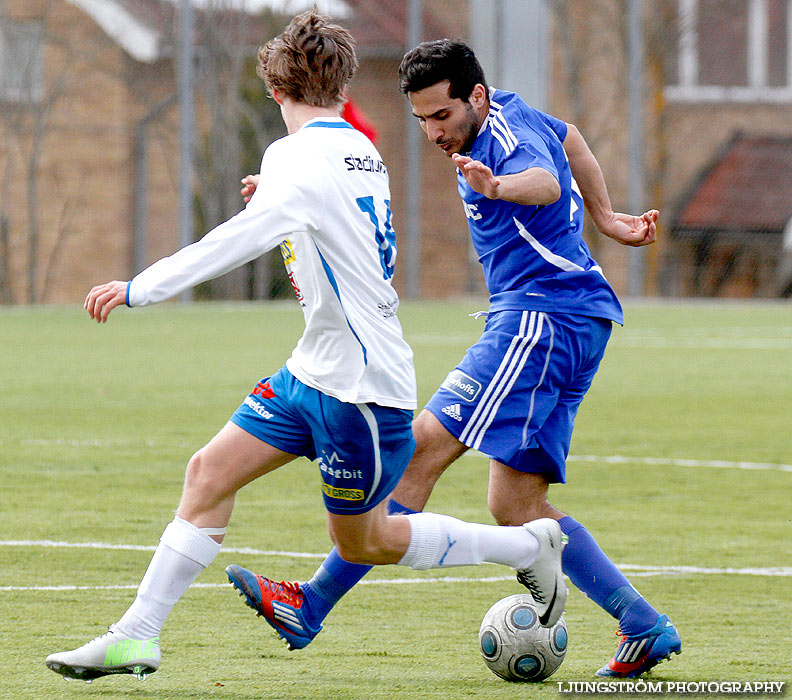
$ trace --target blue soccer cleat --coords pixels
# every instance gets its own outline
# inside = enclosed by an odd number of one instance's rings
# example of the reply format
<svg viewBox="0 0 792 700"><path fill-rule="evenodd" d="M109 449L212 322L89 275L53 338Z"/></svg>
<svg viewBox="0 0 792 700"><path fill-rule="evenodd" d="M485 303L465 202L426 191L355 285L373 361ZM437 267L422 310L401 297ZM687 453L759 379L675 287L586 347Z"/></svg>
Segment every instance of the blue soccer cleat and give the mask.
<svg viewBox="0 0 792 700"><path fill-rule="evenodd" d="M681 640L677 631L666 615L661 615L654 626L642 634L632 635L623 635L615 654L608 664L597 671L596 675L601 677L634 678L638 677L650 670L662 661L670 658L671 654L681 654Z"/></svg>
<svg viewBox="0 0 792 700"><path fill-rule="evenodd" d="M225 569L229 580L245 599L247 605L253 609L268 622L280 638L285 641L289 650L301 649L307 646L321 630L322 626L312 627L304 620L303 613L304 596L298 584L290 582L275 582L236 565L230 565Z"/></svg>

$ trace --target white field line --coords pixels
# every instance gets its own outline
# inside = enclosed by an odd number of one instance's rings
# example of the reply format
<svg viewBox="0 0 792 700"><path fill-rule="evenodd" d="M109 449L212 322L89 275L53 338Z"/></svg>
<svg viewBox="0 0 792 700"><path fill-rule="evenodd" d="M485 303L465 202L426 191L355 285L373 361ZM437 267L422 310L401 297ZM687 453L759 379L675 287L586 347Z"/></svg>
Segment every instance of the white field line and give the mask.
<svg viewBox="0 0 792 700"><path fill-rule="evenodd" d="M664 330L650 328L640 329L628 327L618 330L619 335L642 337L681 337L729 338L736 337L743 338L784 337L792 339L792 326L776 326L754 327L743 326L703 327L671 328Z"/></svg>
<svg viewBox="0 0 792 700"><path fill-rule="evenodd" d="M727 468L745 470L760 470L792 472L792 464L763 463L743 461L701 460L674 458L640 457L632 457L617 455L607 456L571 455L567 458L569 462L587 462L592 463L657 465L699 468Z"/></svg>
<svg viewBox="0 0 792 700"><path fill-rule="evenodd" d="M770 568L722 569L691 567L634 567L641 570L633 570L629 565L619 565L620 569L632 578L655 576L702 575L740 575L770 577L792 577L792 568ZM432 584L487 583L514 581L514 576L493 576L489 577L439 577L376 579L363 579L356 585L399 585ZM122 584L114 585L79 586L75 585L43 586L0 586L0 592L48 591L57 592L67 592L113 590L136 590L139 584ZM221 589L229 587L230 583L195 583L190 587L201 589Z"/></svg>
<svg viewBox="0 0 792 700"><path fill-rule="evenodd" d="M784 568L714 569L691 567L657 567L650 570L633 571L629 566L621 565L620 569L632 578L655 576L704 575L741 575L771 577L792 577L792 568ZM363 579L356 585L394 585L484 583L515 581L514 576L493 576L491 577L437 577L378 579ZM75 585L43 586L0 586L0 592L48 591L57 592L97 591L106 590L137 590L139 584L122 584L114 585L79 586ZM202 589L221 589L229 587L230 583L195 583L190 587Z"/></svg>
<svg viewBox="0 0 792 700"><path fill-rule="evenodd" d="M155 551L155 545L112 544L97 542L89 542L77 543L47 540L9 540L0 542L0 546L9 547L29 547L62 548L96 549L107 550L143 551ZM243 547L224 547L222 551L227 553L296 558L324 559L328 553L312 553L271 550L265 550Z"/></svg>
<svg viewBox="0 0 792 700"><path fill-rule="evenodd" d="M567 462L576 462L614 464L626 464L656 466L674 466L696 468L720 468L744 470L758 470L792 472L792 464L751 462L747 461L701 460L666 457L634 457L618 455L603 456L587 455L576 455L572 454L567 457ZM477 457L486 458L483 454L474 450L470 450L462 455L468 457Z"/></svg>
<svg viewBox="0 0 792 700"><path fill-rule="evenodd" d="M611 347L658 349L704 349L727 350L792 350L792 335L785 328L775 334L767 333L766 328L761 331L764 335L751 336L747 328L744 333L715 333L710 335L703 333L694 333L695 329L686 329L673 334L663 335L650 332L627 331L614 333L610 342ZM478 340L478 335L460 334L445 335L438 333L422 333L409 336L407 340L413 345L447 345L451 344L472 345ZM764 337L767 335L775 335L775 337Z"/></svg>
<svg viewBox="0 0 792 700"><path fill-rule="evenodd" d="M568 462L581 462L615 464L638 464L654 466L675 466L699 468L727 468L745 470L759 470L792 472L792 464L718 460L702 460L667 457L633 457L618 455L600 456L571 454L568 458ZM89 448L138 447L142 444L147 447L156 448L166 446L165 442L150 440L144 442L128 440L107 440L51 439L22 439L19 444L46 447L50 446L69 447L80 449ZM481 452L470 450L462 456L471 457L485 457ZM167 442L168 447L191 447L188 443ZM4 444L4 440L0 440L0 445Z"/></svg>
<svg viewBox="0 0 792 700"><path fill-rule="evenodd" d="M421 333L419 334L406 335L405 338L411 345L441 345L446 346L455 344L471 346L481 337L475 333L471 334L465 333L452 334L432 333Z"/></svg>
<svg viewBox="0 0 792 700"><path fill-rule="evenodd" d="M652 337L614 337L611 347L619 347L653 349L699 349L722 350L792 350L792 338L696 338L684 337L674 338Z"/></svg>
<svg viewBox="0 0 792 700"><path fill-rule="evenodd" d="M622 563L616 565L623 571L633 577L690 575L743 575L767 577L792 577L792 567L746 568L714 568L687 566L659 566ZM487 583L513 580L513 576L479 577L460 577L444 576L383 579L365 579L360 582L367 585L388 585L458 583ZM15 540L13 541L0 541L0 546L18 547L73 548L143 551L153 551L154 546L128 545L119 545L95 542L82 543L57 542L48 540L36 541ZM121 584L117 585L83 586L75 585L33 586L0 586L0 592L33 591L85 591L108 590L136 590L139 584ZM325 554L227 547L223 551L229 553L250 554L264 556L324 559ZM197 588L224 588L229 584L213 583L198 583L192 585Z"/></svg>

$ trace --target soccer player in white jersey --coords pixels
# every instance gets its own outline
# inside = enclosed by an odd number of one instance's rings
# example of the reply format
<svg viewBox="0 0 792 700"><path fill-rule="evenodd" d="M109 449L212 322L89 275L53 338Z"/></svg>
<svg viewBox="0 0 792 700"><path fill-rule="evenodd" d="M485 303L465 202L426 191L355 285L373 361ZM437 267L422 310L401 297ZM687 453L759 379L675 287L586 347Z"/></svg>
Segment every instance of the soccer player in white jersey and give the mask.
<svg viewBox="0 0 792 700"><path fill-rule="evenodd" d="M259 187L244 211L208 233L203 239L152 265L129 282L115 281L92 288L84 304L91 317L102 323L118 305L142 306L162 301L202 281L218 276L279 245L296 294L304 312L306 329L285 367L259 382L222 430L190 459L175 520L167 525L131 606L107 633L74 650L49 655L46 666L66 677L89 680L109 674L129 673L143 678L160 667L160 630L174 604L219 551L239 488L302 455L318 461L330 535L345 560L362 564L399 564L421 569L493 562L518 570L537 603L542 623L550 627L562 613L567 590L559 567L563 537L557 522L547 518L513 527L471 524L431 513L389 517L385 504L414 451L411 422L416 392L411 350L403 339L396 313L398 298L391 285L397 251L390 216L387 170L371 141L339 117L346 86L357 65L351 35L325 17L311 10L296 16L284 31L259 50L258 72L281 109L289 135L271 145L263 156ZM287 601L294 591L288 583L275 584L233 564L225 571L253 608L290 619L290 608L270 599L274 591Z"/></svg>
<svg viewBox="0 0 792 700"><path fill-rule="evenodd" d="M389 505L390 512L414 512L423 508L438 477L469 447L490 456L488 502L497 523L514 525L540 516L556 519L569 540L563 554L563 571L580 590L618 620L622 637L614 657L596 673L607 677L636 677L681 648L680 637L666 615L660 615L630 584L581 524L547 501L548 485L566 481L565 467L575 415L599 365L614 322L623 323L621 306L581 235L585 205L599 231L625 245L638 246L654 242L657 211L634 216L613 212L600 168L577 128L528 106L516 93L489 88L474 53L462 42L440 40L422 44L406 54L400 68L400 86L428 138L457 164L457 184L490 295L490 308L483 335L449 375L413 424L418 447ZM282 634L283 623L267 619L296 649L310 643L330 609L368 570L331 554L311 580L299 586L301 629ZM255 177L244 181L243 197L255 190Z"/></svg>

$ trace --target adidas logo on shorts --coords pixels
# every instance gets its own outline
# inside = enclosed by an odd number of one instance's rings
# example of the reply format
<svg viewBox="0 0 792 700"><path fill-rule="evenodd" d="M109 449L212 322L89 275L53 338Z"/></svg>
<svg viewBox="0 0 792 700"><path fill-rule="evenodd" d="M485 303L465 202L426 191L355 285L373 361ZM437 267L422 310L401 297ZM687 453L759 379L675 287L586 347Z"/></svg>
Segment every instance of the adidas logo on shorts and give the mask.
<svg viewBox="0 0 792 700"><path fill-rule="evenodd" d="M459 403L447 406L442 408L442 412L455 420L460 422L463 420L460 409L462 408Z"/></svg>

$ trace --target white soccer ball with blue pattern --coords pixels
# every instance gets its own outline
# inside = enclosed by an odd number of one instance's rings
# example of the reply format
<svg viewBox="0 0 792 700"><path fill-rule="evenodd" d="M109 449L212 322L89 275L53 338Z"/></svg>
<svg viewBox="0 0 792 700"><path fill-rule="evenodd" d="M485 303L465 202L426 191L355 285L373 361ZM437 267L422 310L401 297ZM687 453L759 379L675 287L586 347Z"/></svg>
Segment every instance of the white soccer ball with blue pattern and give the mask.
<svg viewBox="0 0 792 700"><path fill-rule="evenodd" d="M546 679L556 671L564 660L568 643L568 634L563 614L552 628L541 627L531 596L526 594L517 594L501 599L492 606L483 619L479 633L479 648L484 661L493 673L507 680L537 682Z"/></svg>

